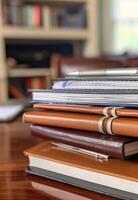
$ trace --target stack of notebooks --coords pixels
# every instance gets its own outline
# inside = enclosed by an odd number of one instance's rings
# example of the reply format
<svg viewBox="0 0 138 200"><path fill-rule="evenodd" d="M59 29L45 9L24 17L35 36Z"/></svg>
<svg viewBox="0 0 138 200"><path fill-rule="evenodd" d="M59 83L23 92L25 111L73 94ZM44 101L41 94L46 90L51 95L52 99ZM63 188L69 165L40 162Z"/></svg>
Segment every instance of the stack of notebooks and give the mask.
<svg viewBox="0 0 138 200"><path fill-rule="evenodd" d="M58 79L54 81L51 90L35 90L31 91L34 110L23 114L23 118L24 122L29 123L31 131L33 136L44 138L44 142L25 151L25 153L28 157L29 161L29 167L25 170L29 173L48 178L97 192L111 195L119 198L136 200L138 197L138 116L138 81L137 68L129 69L117 69L95 70L87 72L75 72L63 79Z"/></svg>

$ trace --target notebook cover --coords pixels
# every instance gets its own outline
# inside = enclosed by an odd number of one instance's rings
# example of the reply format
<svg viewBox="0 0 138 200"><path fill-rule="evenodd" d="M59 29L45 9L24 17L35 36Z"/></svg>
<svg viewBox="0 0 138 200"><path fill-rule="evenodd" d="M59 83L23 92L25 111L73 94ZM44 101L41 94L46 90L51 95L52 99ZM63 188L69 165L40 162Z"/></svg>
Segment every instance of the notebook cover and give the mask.
<svg viewBox="0 0 138 200"><path fill-rule="evenodd" d="M138 99L138 90L123 90L123 92L120 90L98 90L98 92L95 90L82 90L84 89L80 90L34 90L30 91L32 94L32 100L34 103L38 103L57 104L81 105L98 106L117 106L124 107L137 108L138 106L137 97ZM56 99L55 97L56 95Z"/></svg>
<svg viewBox="0 0 138 200"><path fill-rule="evenodd" d="M122 92L122 90L114 89L116 90L108 89L102 90L102 89L97 91L92 89L71 89L73 90L66 89L62 90L64 89L29 89L29 90L32 94L36 93L39 94L37 93L41 94L40 93L46 94L51 93L51 94L55 93L53 94L57 93L56 94L60 93L69 94L79 94L80 96L86 94L103 94L103 95L105 94L138 94L138 90L137 89L133 89L123 90L123 93Z"/></svg>
<svg viewBox="0 0 138 200"><path fill-rule="evenodd" d="M31 125L30 127L32 132L32 135L38 137L46 139L51 139L57 142L60 142L65 144L74 146L80 148L96 152L118 158L124 159L125 157L124 151L125 145L125 144L132 143L136 141L134 138L128 137L113 136L107 135L102 135L98 133L93 132L91 133L86 131L82 131L70 129L53 127L39 126L35 125Z"/></svg>
<svg viewBox="0 0 138 200"><path fill-rule="evenodd" d="M95 80L100 80L98 81L102 80L106 81L107 80L113 80L118 81L118 80L122 81L126 80L125 81L137 80L136 81L138 80L138 75L130 75L132 76L128 75L125 75L121 76L117 75L107 76L108 75L104 75L102 76L91 76L85 77L87 76L75 77L67 76L64 78L56 78L52 79L55 81L70 80L77 80L75 81L88 80L92 81Z"/></svg>
<svg viewBox="0 0 138 200"><path fill-rule="evenodd" d="M129 117L138 117L138 109L131 109L123 108L117 107L119 108L114 107L110 107L86 106L67 105L63 104L64 105L54 104L38 104L40 103L32 105L34 108L40 110L47 110L60 111L73 112L80 113L95 114L99 115L114 116Z"/></svg>
<svg viewBox="0 0 138 200"><path fill-rule="evenodd" d="M129 90L138 90L138 85L136 80L132 81L118 80L117 81L113 80L82 80L70 80L64 79L62 80L54 81L52 88L53 89L59 89L64 90L64 89L68 90L81 89L85 89L96 90L98 93L98 90L104 90L102 91L109 90L122 90L120 91Z"/></svg>
<svg viewBox="0 0 138 200"><path fill-rule="evenodd" d="M106 195L110 195L115 197L127 200L137 200L137 195L132 193L127 192L116 189L101 185L93 183L88 182L80 179L75 178L60 174L52 172L38 168L34 167L27 167L26 170L26 172L30 174L39 176L45 178L51 179L59 182L71 185L81 188L82 188L81 190L82 192L82 189L85 189L96 192ZM40 185L42 190L43 187L43 191L44 193L45 191L47 195L47 189L46 191L44 189L45 186L47 188L47 182L44 186ZM36 190L37 188L37 183L33 182L32 183L32 187L33 185ZM81 197L79 194L78 199L85 199L84 195L82 196ZM64 194L67 195L65 190L63 191L61 190L62 193L66 193ZM72 195L75 193L71 193L72 198L73 197ZM52 185L51 190L52 192L52 189L53 185ZM55 187L54 189L53 187L53 193L54 191ZM60 191L57 193L60 194ZM40 188L38 188L39 190L40 192ZM92 196L89 198L93 198ZM103 200L105 197L104 195ZM53 195L55 194L54 192ZM74 197L76 197L75 195ZM58 185L59 187L59 184ZM57 190L57 187L56 188ZM68 191L67 192L68 194ZM87 197L86 198L87 200Z"/></svg>
<svg viewBox="0 0 138 200"><path fill-rule="evenodd" d="M96 159L89 156L74 152L75 151L70 151L66 149L54 144L50 141L45 141L25 151L26 156L32 155L38 157L55 162L56 163L60 163L68 166L72 166L77 168L84 169L90 171L108 175L121 178L126 180L130 180L136 182L138 182L138 169L137 171L138 163L138 156L132 159L128 160L123 160L112 158L107 161L100 162L96 160Z"/></svg>
<svg viewBox="0 0 138 200"><path fill-rule="evenodd" d="M42 100L38 99L40 100L32 100L31 103L34 104L53 104L64 105L62 104L69 106L67 105L84 106L91 106L106 107L124 107L130 109L136 109L138 108L138 104L136 103L132 104L134 103L127 103L111 102L109 103L105 102L97 103L99 102L94 102L90 101L92 102L75 101L76 100L71 101L66 99L67 100L61 101L61 100L59 101L55 99L49 100Z"/></svg>
<svg viewBox="0 0 138 200"><path fill-rule="evenodd" d="M23 121L29 123L40 125L54 126L59 127L69 128L83 130L97 132L102 132L111 134L116 135L120 135L138 137L138 119L136 118L127 118L123 117L113 118L107 118L103 119L100 115L80 114L74 113L60 112L52 111L33 111L25 113L24 113L23 117Z"/></svg>

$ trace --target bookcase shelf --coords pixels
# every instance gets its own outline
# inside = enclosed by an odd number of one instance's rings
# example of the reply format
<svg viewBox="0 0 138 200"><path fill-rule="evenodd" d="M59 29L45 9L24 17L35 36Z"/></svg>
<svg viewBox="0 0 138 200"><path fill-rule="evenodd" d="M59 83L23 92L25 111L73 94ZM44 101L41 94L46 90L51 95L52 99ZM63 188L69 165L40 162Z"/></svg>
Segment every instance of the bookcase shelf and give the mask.
<svg viewBox="0 0 138 200"><path fill-rule="evenodd" d="M67 4L74 3L72 4L76 3L79 4L77 3L81 4L79 3L86 3L89 1L87 0L39 0L39 3L44 3L53 4L57 3L55 4ZM24 2L31 3L36 3L36 1L38 2L38 0L29 0L24 0Z"/></svg>
<svg viewBox="0 0 138 200"><path fill-rule="evenodd" d="M86 40L88 36L88 34L87 29L82 30L82 29L65 29L54 28L51 30L49 30L49 31L42 28L31 28L19 27L15 27L5 26L2 31L2 34L4 38L9 39L44 39L53 39L57 40L60 39L60 40L64 38L66 40L77 40L75 39L82 40Z"/></svg>
<svg viewBox="0 0 138 200"><path fill-rule="evenodd" d="M43 76L48 76L50 75L50 71L49 69L41 68L37 67L39 68L33 69L35 68L23 69L13 69L9 71L8 76L9 77L34 77L38 76L36 77Z"/></svg>
<svg viewBox="0 0 138 200"><path fill-rule="evenodd" d="M66 4L75 3L85 3L89 0L24 0L24 2L26 2L35 3L33 2L37 3L35 2L40 3L40 2L47 3L52 3L50 4L55 3L53 4L58 3L68 3Z"/></svg>
<svg viewBox="0 0 138 200"><path fill-rule="evenodd" d="M96 0L5 0L0 0L0 102L8 100L9 79L24 78L28 79L30 77L34 78L39 76L40 77L42 76L46 78L51 76L50 69L45 69L40 67L33 69L34 68L27 69L29 68L15 69L17 68L10 69L7 67L7 63L6 52L7 42L11 42L12 44L18 42L24 43L24 39L27 42L33 42L38 44L38 42L42 43L44 41L48 43L51 42L56 43L62 42L72 44L74 51L75 56L82 56L86 57L97 56L99 55L98 32L98 1ZM56 21L56 26L52 17L57 17L53 16L54 12L52 9L60 8L63 9L74 5L74 7L79 5L85 7L85 23L79 28L65 28L64 24L60 23L60 26ZM28 24L28 20L31 17L26 18L26 14L22 16L23 18L21 19L22 23L17 24L11 23L11 19L7 21L9 14L7 5L12 4L12 9L16 9L16 2L20 7L21 5L23 13L26 6L30 5L30 8L27 7L27 10L32 9L33 4L39 13L41 9L42 18L41 23L35 21L35 25L33 24ZM31 23L32 21L34 24L34 11ZM24 16L25 16L26 20L24 25ZM28 11L27 12L27 17L28 17Z"/></svg>

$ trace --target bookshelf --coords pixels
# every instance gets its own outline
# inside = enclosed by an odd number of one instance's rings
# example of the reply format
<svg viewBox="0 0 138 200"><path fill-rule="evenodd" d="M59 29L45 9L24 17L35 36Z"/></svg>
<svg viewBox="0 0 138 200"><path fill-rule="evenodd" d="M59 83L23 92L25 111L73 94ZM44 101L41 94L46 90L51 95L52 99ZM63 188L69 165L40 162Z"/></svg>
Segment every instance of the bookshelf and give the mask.
<svg viewBox="0 0 138 200"><path fill-rule="evenodd" d="M15 27L4 27L3 31L2 32L3 38L8 39L52 39L56 40L60 39L60 40L64 38L64 40L75 40L77 39L82 40L86 40L88 36L88 34L86 30L61 30L57 28L53 30L48 31L44 31L42 28L38 28L34 30L29 29L20 27L19 28Z"/></svg>
<svg viewBox="0 0 138 200"><path fill-rule="evenodd" d="M42 40L49 41L71 41L75 49L81 49L80 55L87 57L95 56L99 56L98 39L98 25L97 27L98 19L98 1L96 0L38 0L11 0L13 1L7 0L0 0L0 101L4 101L8 100L8 78L20 78L40 76L50 77L51 71L50 73L50 68L46 69L39 67L34 69L30 68L20 69L9 69L7 65L6 58L6 41L8 40L13 41L17 40L21 40L44 41ZM7 23L7 15L5 18L5 2L12 2L12 1L20 4L27 5L41 5L42 9L46 9L46 15L44 14L42 15L43 19L42 21L43 23L39 26L32 26L19 24L15 24ZM85 17L86 24L84 27L72 28L74 27L69 28L62 26L53 26L51 22L53 12L54 14L53 8L63 8L73 4L76 5L81 5L85 6L85 10L86 18ZM27 9L32 9L32 7L27 7ZM38 6L37 9L38 12Z"/></svg>
<svg viewBox="0 0 138 200"><path fill-rule="evenodd" d="M50 71L49 69L39 68L39 67L35 69L15 69L9 70L9 71L8 77L14 77L12 78L17 77L29 77L44 76L50 76Z"/></svg>

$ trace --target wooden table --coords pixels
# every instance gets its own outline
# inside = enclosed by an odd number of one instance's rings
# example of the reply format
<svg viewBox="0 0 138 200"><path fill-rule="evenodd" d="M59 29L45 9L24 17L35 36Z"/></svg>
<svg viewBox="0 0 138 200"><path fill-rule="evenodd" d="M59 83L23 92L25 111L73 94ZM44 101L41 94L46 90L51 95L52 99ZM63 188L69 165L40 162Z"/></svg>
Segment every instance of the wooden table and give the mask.
<svg viewBox="0 0 138 200"><path fill-rule="evenodd" d="M23 124L20 118L15 121L10 123L0 123L0 200L30 200L28 199L35 200L43 200L41 199L50 200L54 200L52 199L59 200L91 200L89 199L98 200L114 200L118 198L116 198L100 194L75 187L64 184L58 182L43 178L25 174L25 168L27 165L27 158L24 156L23 151L28 148L41 141L41 139L33 138L30 133L28 126Z"/></svg>

